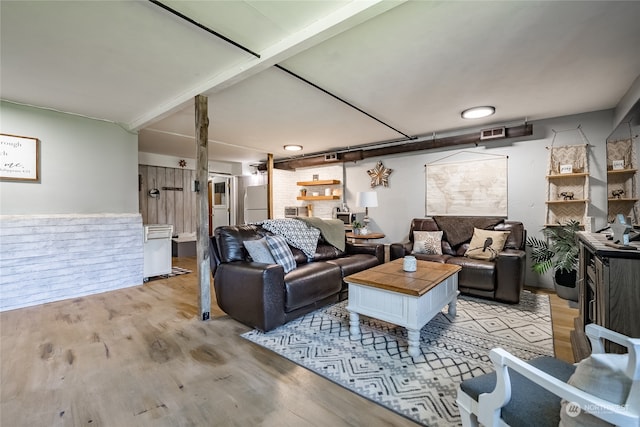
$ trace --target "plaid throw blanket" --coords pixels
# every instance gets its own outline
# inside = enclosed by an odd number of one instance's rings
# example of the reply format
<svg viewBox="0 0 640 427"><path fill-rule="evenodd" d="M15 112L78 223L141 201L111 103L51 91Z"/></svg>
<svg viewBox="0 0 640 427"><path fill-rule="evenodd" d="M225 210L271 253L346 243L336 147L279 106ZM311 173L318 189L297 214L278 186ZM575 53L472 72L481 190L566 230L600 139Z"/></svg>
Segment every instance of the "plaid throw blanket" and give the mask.
<svg viewBox="0 0 640 427"><path fill-rule="evenodd" d="M314 258L320 234L320 230L309 226L305 223L296 219L273 219L263 221L261 224L263 228L277 235L284 237L288 244L299 249L310 259Z"/></svg>

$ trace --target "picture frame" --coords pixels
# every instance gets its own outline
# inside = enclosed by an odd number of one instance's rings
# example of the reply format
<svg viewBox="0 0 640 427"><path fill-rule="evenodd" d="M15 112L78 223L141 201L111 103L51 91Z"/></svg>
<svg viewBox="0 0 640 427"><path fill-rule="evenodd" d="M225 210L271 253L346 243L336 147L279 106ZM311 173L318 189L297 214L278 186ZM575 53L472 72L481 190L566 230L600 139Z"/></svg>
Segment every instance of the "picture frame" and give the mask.
<svg viewBox="0 0 640 427"><path fill-rule="evenodd" d="M38 182L40 179L40 140L37 138L0 133L0 181L19 181Z"/></svg>
<svg viewBox="0 0 640 427"><path fill-rule="evenodd" d="M624 168L624 160L613 160L612 163L612 170L623 170Z"/></svg>
<svg viewBox="0 0 640 427"><path fill-rule="evenodd" d="M571 164L561 164L560 167L560 171L559 169L560 174L569 174L573 173L573 165Z"/></svg>

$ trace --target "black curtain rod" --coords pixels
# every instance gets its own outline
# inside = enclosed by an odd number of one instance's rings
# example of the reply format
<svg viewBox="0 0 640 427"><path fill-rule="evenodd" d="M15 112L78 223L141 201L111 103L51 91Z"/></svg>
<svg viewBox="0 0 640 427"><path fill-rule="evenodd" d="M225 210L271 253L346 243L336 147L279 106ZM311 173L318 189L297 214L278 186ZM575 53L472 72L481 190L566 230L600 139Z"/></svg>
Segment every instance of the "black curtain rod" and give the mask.
<svg viewBox="0 0 640 427"><path fill-rule="evenodd" d="M402 135L408 140L414 140L418 138L414 136L410 136L379 119L351 103L295 73L283 67L278 64L274 64L275 67L302 81L354 109L390 129ZM198 27L219 38L260 59L260 55L254 52L242 45L238 43L194 20L174 9L164 4L157 0L147 0L150 2Z"/></svg>
<svg viewBox="0 0 640 427"><path fill-rule="evenodd" d="M219 33L202 24L201 24L178 11L166 5L159 1L155 0L148 0L148 1L177 16L198 27L223 40L254 56L260 59L260 55Z"/></svg>

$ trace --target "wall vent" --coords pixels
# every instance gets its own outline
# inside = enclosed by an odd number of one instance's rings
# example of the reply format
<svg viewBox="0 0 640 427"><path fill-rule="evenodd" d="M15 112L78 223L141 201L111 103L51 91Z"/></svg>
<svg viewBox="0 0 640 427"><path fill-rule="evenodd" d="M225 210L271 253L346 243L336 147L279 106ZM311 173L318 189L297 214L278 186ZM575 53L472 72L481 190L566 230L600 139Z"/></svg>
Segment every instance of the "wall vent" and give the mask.
<svg viewBox="0 0 640 427"><path fill-rule="evenodd" d="M480 140L496 139L501 138L506 138L506 131L505 127L500 127L496 128L481 130L480 135Z"/></svg>

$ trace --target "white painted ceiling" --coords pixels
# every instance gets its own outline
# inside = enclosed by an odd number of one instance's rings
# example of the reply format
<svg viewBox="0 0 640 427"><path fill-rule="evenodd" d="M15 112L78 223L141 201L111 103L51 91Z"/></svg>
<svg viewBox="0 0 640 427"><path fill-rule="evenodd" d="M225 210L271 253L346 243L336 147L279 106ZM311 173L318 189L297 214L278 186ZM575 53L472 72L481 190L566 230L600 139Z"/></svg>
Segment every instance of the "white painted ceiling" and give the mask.
<svg viewBox="0 0 640 427"><path fill-rule="evenodd" d="M425 136L473 127L516 123L615 107L640 74L640 1L503 2L359 1L161 1L166 5L260 55L256 57L147 1L0 1L0 95L2 99L116 122L139 135L139 151L195 158L193 97L199 93L209 97L210 160L260 162L271 152L277 160L289 157L282 146L291 143L302 144L306 155L416 136ZM460 111L475 105L494 105L498 112L490 118L472 122L460 119ZM284 67L385 122L388 127L279 69L274 64Z"/></svg>

